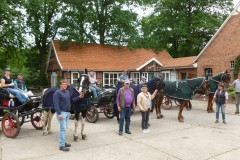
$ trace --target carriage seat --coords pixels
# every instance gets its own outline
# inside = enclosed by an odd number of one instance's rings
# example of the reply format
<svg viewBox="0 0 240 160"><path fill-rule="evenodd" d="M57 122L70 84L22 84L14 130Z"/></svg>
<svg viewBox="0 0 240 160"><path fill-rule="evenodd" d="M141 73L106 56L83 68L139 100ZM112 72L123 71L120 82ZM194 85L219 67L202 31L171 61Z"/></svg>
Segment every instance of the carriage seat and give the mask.
<svg viewBox="0 0 240 160"><path fill-rule="evenodd" d="M0 85L0 100L5 100L3 99L10 98L11 99L16 98L16 96L9 93L8 91L1 87L1 83Z"/></svg>

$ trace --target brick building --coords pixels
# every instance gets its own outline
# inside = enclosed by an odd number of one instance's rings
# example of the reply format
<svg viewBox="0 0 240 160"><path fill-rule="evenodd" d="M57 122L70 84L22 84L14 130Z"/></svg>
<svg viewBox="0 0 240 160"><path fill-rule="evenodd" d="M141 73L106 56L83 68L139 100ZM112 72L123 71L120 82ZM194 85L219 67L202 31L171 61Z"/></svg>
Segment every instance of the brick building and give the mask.
<svg viewBox="0 0 240 160"><path fill-rule="evenodd" d="M197 76L205 76L209 74L213 74L213 75L226 70L226 69L230 70L232 78L233 76L234 65L236 57L240 55L240 11L240 2L224 22L218 30L207 44L194 61L198 65L197 70Z"/></svg>
<svg viewBox="0 0 240 160"><path fill-rule="evenodd" d="M56 86L57 82L57 79L65 78L72 84L76 83L80 72L82 72L85 68L94 70L99 83L103 86L109 86L114 85L114 83L119 77L124 69L128 70L129 77L133 79L138 83L140 81L140 77L143 75L149 80L153 78L155 74L161 70L164 74L164 78L168 81L179 80L196 77L196 69L197 65L193 62L196 56L179 58L172 58L167 51L163 50L159 52L156 52L150 49L136 48L138 49L129 49L128 47L120 46L107 45L97 44L83 43L81 44L70 42L66 44L62 45L60 41L54 39L51 43L49 53L47 71L49 83L49 86Z"/></svg>

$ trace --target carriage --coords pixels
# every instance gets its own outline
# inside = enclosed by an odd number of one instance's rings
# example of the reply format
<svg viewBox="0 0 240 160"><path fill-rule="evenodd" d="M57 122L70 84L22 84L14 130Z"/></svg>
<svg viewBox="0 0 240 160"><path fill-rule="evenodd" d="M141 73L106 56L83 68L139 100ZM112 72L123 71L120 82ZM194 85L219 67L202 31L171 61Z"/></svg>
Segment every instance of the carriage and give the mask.
<svg viewBox="0 0 240 160"><path fill-rule="evenodd" d="M88 112L86 116L87 121L91 123L95 123L98 119L99 117L99 113L104 113L104 114L107 118L112 119L114 116L114 105L116 98L116 89L114 88L105 88L101 94L99 95L99 99L95 100L90 99L90 103L89 104L90 106Z"/></svg>
<svg viewBox="0 0 240 160"><path fill-rule="evenodd" d="M23 104L20 103L17 98L10 94L4 89L0 87L0 119L3 133L9 138L16 138L20 132L20 129L23 124L30 121L34 128L38 130L42 130L43 126L42 119L42 110L44 110L40 107L41 101L41 97L34 96L30 97L29 96L30 100L29 101Z"/></svg>

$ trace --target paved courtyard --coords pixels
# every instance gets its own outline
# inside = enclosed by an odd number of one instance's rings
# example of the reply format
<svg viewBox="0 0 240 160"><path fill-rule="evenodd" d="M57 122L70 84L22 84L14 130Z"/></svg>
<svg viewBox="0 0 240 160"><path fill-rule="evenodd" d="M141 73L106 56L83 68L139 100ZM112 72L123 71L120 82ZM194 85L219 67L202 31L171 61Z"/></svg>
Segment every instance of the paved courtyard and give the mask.
<svg viewBox="0 0 240 160"><path fill-rule="evenodd" d="M53 119L53 135L42 136L42 132L34 129L30 123L23 124L19 136L15 139L10 139L5 137L0 128L0 159L5 160L28 160L32 159L37 160L74 160L78 159L85 160L138 160L142 159L147 160L237 160L240 156L240 119L239 115L234 115L235 108L233 104L229 104L226 109L226 125L221 122L215 125L215 114L208 114L206 111L206 101L192 100L193 108L191 111L184 110L183 115L185 118L185 123L180 123L177 121L178 107L174 106L171 110L162 110L165 118L161 119L156 119L155 113L151 113L150 126L151 133L143 134L140 127L141 119L140 111L136 111L132 117L131 126L132 135L123 134L123 136L118 136L118 125L115 119L107 119L102 113L96 124L86 123L86 132L88 136L88 140L77 142L73 142L72 134L74 127L71 119L67 131L67 139L72 145L70 152L63 152L58 150L58 124L55 117Z"/></svg>

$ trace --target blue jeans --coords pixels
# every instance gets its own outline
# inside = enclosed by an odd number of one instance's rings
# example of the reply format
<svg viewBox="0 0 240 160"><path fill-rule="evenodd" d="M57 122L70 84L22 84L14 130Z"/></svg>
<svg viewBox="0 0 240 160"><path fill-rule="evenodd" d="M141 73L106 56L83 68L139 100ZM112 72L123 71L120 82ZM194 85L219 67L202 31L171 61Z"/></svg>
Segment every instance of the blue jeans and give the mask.
<svg viewBox="0 0 240 160"><path fill-rule="evenodd" d="M94 84L90 84L89 87L92 92L93 92L94 98L97 98L98 97L97 93L100 94L101 93L101 89Z"/></svg>
<svg viewBox="0 0 240 160"><path fill-rule="evenodd" d="M129 131L130 123L131 109L131 107L124 107L126 108L121 108L120 115L119 130L120 131L122 132L123 131L124 121L124 119L126 123L125 126L125 131Z"/></svg>
<svg viewBox="0 0 240 160"><path fill-rule="evenodd" d="M64 112L62 111L61 113L63 117L64 118L60 120L58 117L58 115L56 112L57 119L60 125L59 140L59 145L60 147L65 146L65 142L66 142L65 140L66 130L69 118L69 112Z"/></svg>
<svg viewBox="0 0 240 160"><path fill-rule="evenodd" d="M5 89L10 93L16 96L18 100L22 103L25 103L28 98L20 91L16 89L10 88Z"/></svg>
<svg viewBox="0 0 240 160"><path fill-rule="evenodd" d="M219 120L219 111L221 107L222 116L222 120L225 120L225 108L224 104L220 104L216 103L216 120Z"/></svg>

